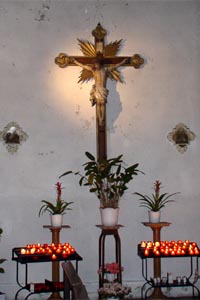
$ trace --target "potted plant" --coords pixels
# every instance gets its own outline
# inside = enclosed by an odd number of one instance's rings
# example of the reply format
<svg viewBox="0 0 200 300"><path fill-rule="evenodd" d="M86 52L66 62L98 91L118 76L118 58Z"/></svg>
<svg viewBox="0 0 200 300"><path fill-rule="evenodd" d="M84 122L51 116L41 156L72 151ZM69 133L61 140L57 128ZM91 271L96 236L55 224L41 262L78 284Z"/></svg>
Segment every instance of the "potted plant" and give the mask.
<svg viewBox="0 0 200 300"><path fill-rule="evenodd" d="M123 285L117 282L116 282L109 284L105 284L105 286L100 288L99 288L98 292L99 296L99 299L132 299L131 291L131 287Z"/></svg>
<svg viewBox="0 0 200 300"><path fill-rule="evenodd" d="M153 187L154 191L154 192L152 195L152 197L136 192L134 194L140 197L139 200L141 202L140 206L149 209L148 214L149 212L149 221L152 223L159 223L160 221L160 219L161 209L165 207L166 204L171 202L175 202L175 200L171 199L170 198L175 195L179 193L178 192L170 194L168 193L159 194L162 187L162 183L158 180L156 180Z"/></svg>
<svg viewBox="0 0 200 300"><path fill-rule="evenodd" d="M84 169L84 173L83 175L79 172L68 171L62 174L60 177L73 173L74 174L80 176L79 185L88 187L90 192L96 194L96 195L100 202L100 209L103 220L103 225L108 226L113 226L117 224L118 219L112 220L110 219L110 215L114 213L117 219L118 216L119 202L124 193L128 189L127 184L140 172L137 168L139 163L126 167L123 161L123 155L120 155L114 158L105 159L100 162L98 162L92 154L88 152L85 152L86 157L90 160L83 164Z"/></svg>
<svg viewBox="0 0 200 300"><path fill-rule="evenodd" d="M39 211L39 215L40 217L43 213L48 212L50 213L51 221L51 225L54 227L60 227L62 226L63 216L66 212L67 210L71 210L71 208L69 206L74 202L67 202L61 199L62 191L62 184L59 182L56 183L56 188L57 198L55 204L51 202L46 200L43 200L40 202L44 203L41 207Z"/></svg>
<svg viewBox="0 0 200 300"><path fill-rule="evenodd" d="M5 293L1 292L0 293L0 300L5 300ZM5 273L5 272L4 268L0 267L0 273ZM7 259L0 259L0 264L4 263L6 260ZM3 230L1 227L0 230L0 236L3 232Z"/></svg>

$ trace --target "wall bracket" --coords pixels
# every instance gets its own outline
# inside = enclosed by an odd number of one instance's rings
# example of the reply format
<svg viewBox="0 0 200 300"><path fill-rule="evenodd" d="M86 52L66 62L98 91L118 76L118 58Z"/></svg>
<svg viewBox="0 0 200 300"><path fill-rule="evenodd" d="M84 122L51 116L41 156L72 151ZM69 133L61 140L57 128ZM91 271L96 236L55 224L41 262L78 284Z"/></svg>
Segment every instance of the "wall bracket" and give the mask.
<svg viewBox="0 0 200 300"><path fill-rule="evenodd" d="M169 141L173 143L176 147L177 149L180 153L184 153L187 149L190 142L194 140L195 136L195 135L185 124L181 123L180 123L175 126L175 127L168 135L167 137Z"/></svg>
<svg viewBox="0 0 200 300"><path fill-rule="evenodd" d="M22 143L23 142L27 140L28 136L21 128L16 122L13 121L9 123L4 127L3 131L0 131L0 140L5 144L8 151L8 152L13 154L14 153L18 151L19 147Z"/></svg>

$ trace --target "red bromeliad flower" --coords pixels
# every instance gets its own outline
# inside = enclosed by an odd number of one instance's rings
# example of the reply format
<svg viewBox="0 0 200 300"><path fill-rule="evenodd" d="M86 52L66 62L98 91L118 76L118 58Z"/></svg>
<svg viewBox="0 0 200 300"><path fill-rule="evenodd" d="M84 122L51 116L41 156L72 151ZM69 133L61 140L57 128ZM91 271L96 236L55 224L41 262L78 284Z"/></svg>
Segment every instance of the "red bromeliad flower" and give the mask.
<svg viewBox="0 0 200 300"><path fill-rule="evenodd" d="M56 184L57 200L57 201L61 201L62 187L62 183L58 182Z"/></svg>
<svg viewBox="0 0 200 300"><path fill-rule="evenodd" d="M160 190L161 188L161 182L158 180L156 180L154 184L155 196L158 197L159 197Z"/></svg>

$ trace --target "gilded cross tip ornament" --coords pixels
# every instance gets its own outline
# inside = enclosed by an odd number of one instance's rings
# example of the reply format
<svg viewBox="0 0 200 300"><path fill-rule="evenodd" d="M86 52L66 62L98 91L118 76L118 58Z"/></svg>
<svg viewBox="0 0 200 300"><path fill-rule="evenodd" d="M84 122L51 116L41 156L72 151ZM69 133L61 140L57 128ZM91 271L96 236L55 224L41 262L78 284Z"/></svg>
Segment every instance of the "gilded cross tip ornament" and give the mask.
<svg viewBox="0 0 200 300"><path fill-rule="evenodd" d="M140 67L140 66L144 64L144 59L138 54L136 54L132 56L130 63L134 68L139 69Z"/></svg>
<svg viewBox="0 0 200 300"><path fill-rule="evenodd" d="M71 61L69 56L68 56L64 53L60 53L58 57L55 58L55 62L60 68L64 68L68 66L69 65Z"/></svg>
<svg viewBox="0 0 200 300"><path fill-rule="evenodd" d="M93 29L92 34L97 40L101 40L105 38L103 37L105 37L107 33L105 29L102 27L100 23L98 23L98 24L94 30Z"/></svg>

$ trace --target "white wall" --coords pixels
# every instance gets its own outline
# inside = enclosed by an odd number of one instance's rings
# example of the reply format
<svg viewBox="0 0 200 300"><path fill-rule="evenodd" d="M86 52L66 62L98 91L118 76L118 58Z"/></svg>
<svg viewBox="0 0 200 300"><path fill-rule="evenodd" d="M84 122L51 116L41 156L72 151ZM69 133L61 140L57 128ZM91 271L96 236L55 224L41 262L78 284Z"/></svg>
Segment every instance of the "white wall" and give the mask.
<svg viewBox="0 0 200 300"><path fill-rule="evenodd" d="M61 69L54 64L54 59L61 51L71 55L82 55L77 42L77 38L93 41L91 33L99 21L107 31L107 42L124 39L125 43L119 55L141 54L145 60L144 66L139 70L131 68L121 68L126 84L108 82L109 95L107 109L108 117L108 155L113 156L123 153L127 164L139 162L140 168L147 175L139 175L131 185L129 191L121 202L120 223L126 225L120 232L122 243L122 263L125 269L123 276L124 282L132 283L134 295L140 295L139 290L142 283L141 262L137 255L137 244L142 240L152 240L152 232L140 223L147 220L147 212L140 207L132 192L150 193L155 178L161 180L167 192L182 192L174 204L167 206L163 213L162 220L172 222L171 226L162 230L162 239L191 239L200 243L199 228L200 162L199 158L200 106L199 98L200 92L200 35L199 26L200 4L198 0L179 1L151 0L147 1L121 0L100 1L92 0L52 0L46 1L26 0L0 0L0 92L1 98L0 121L0 131L11 121L16 121L29 136L15 155L7 152L5 145L0 143L1 171L0 190L0 225L4 230L0 246L1 257L8 258L4 265L6 272L0 276L0 290L6 292L8 300L13 299L17 288L15 277L15 262L11 260L12 248L36 242L51 242L51 235L49 229L43 229L43 224L49 224L49 216L37 217L42 199L55 200L54 186L60 174L69 169L77 170L85 161L84 151L96 153L95 120L95 109L90 106L89 95L92 84L77 84L80 68L76 67ZM65 187L63 198L68 201L74 201L73 210L65 216L65 223L71 225L71 229L61 231L61 242L69 241L83 257L80 267L80 274L89 291L96 291L98 284L98 240L100 232L94 225L99 223L98 201L85 188L80 188L75 178L69 177L62 180ZM196 138L189 147L186 153L180 154L168 140L167 135L179 122L183 122L196 134ZM43 280L51 277L51 268L49 264L39 266L31 265L30 272L31 281ZM163 262L163 276L169 271L176 273L177 264ZM187 272L187 266L183 262L179 268L181 273ZM113 260L113 247L108 252L108 259Z"/></svg>

